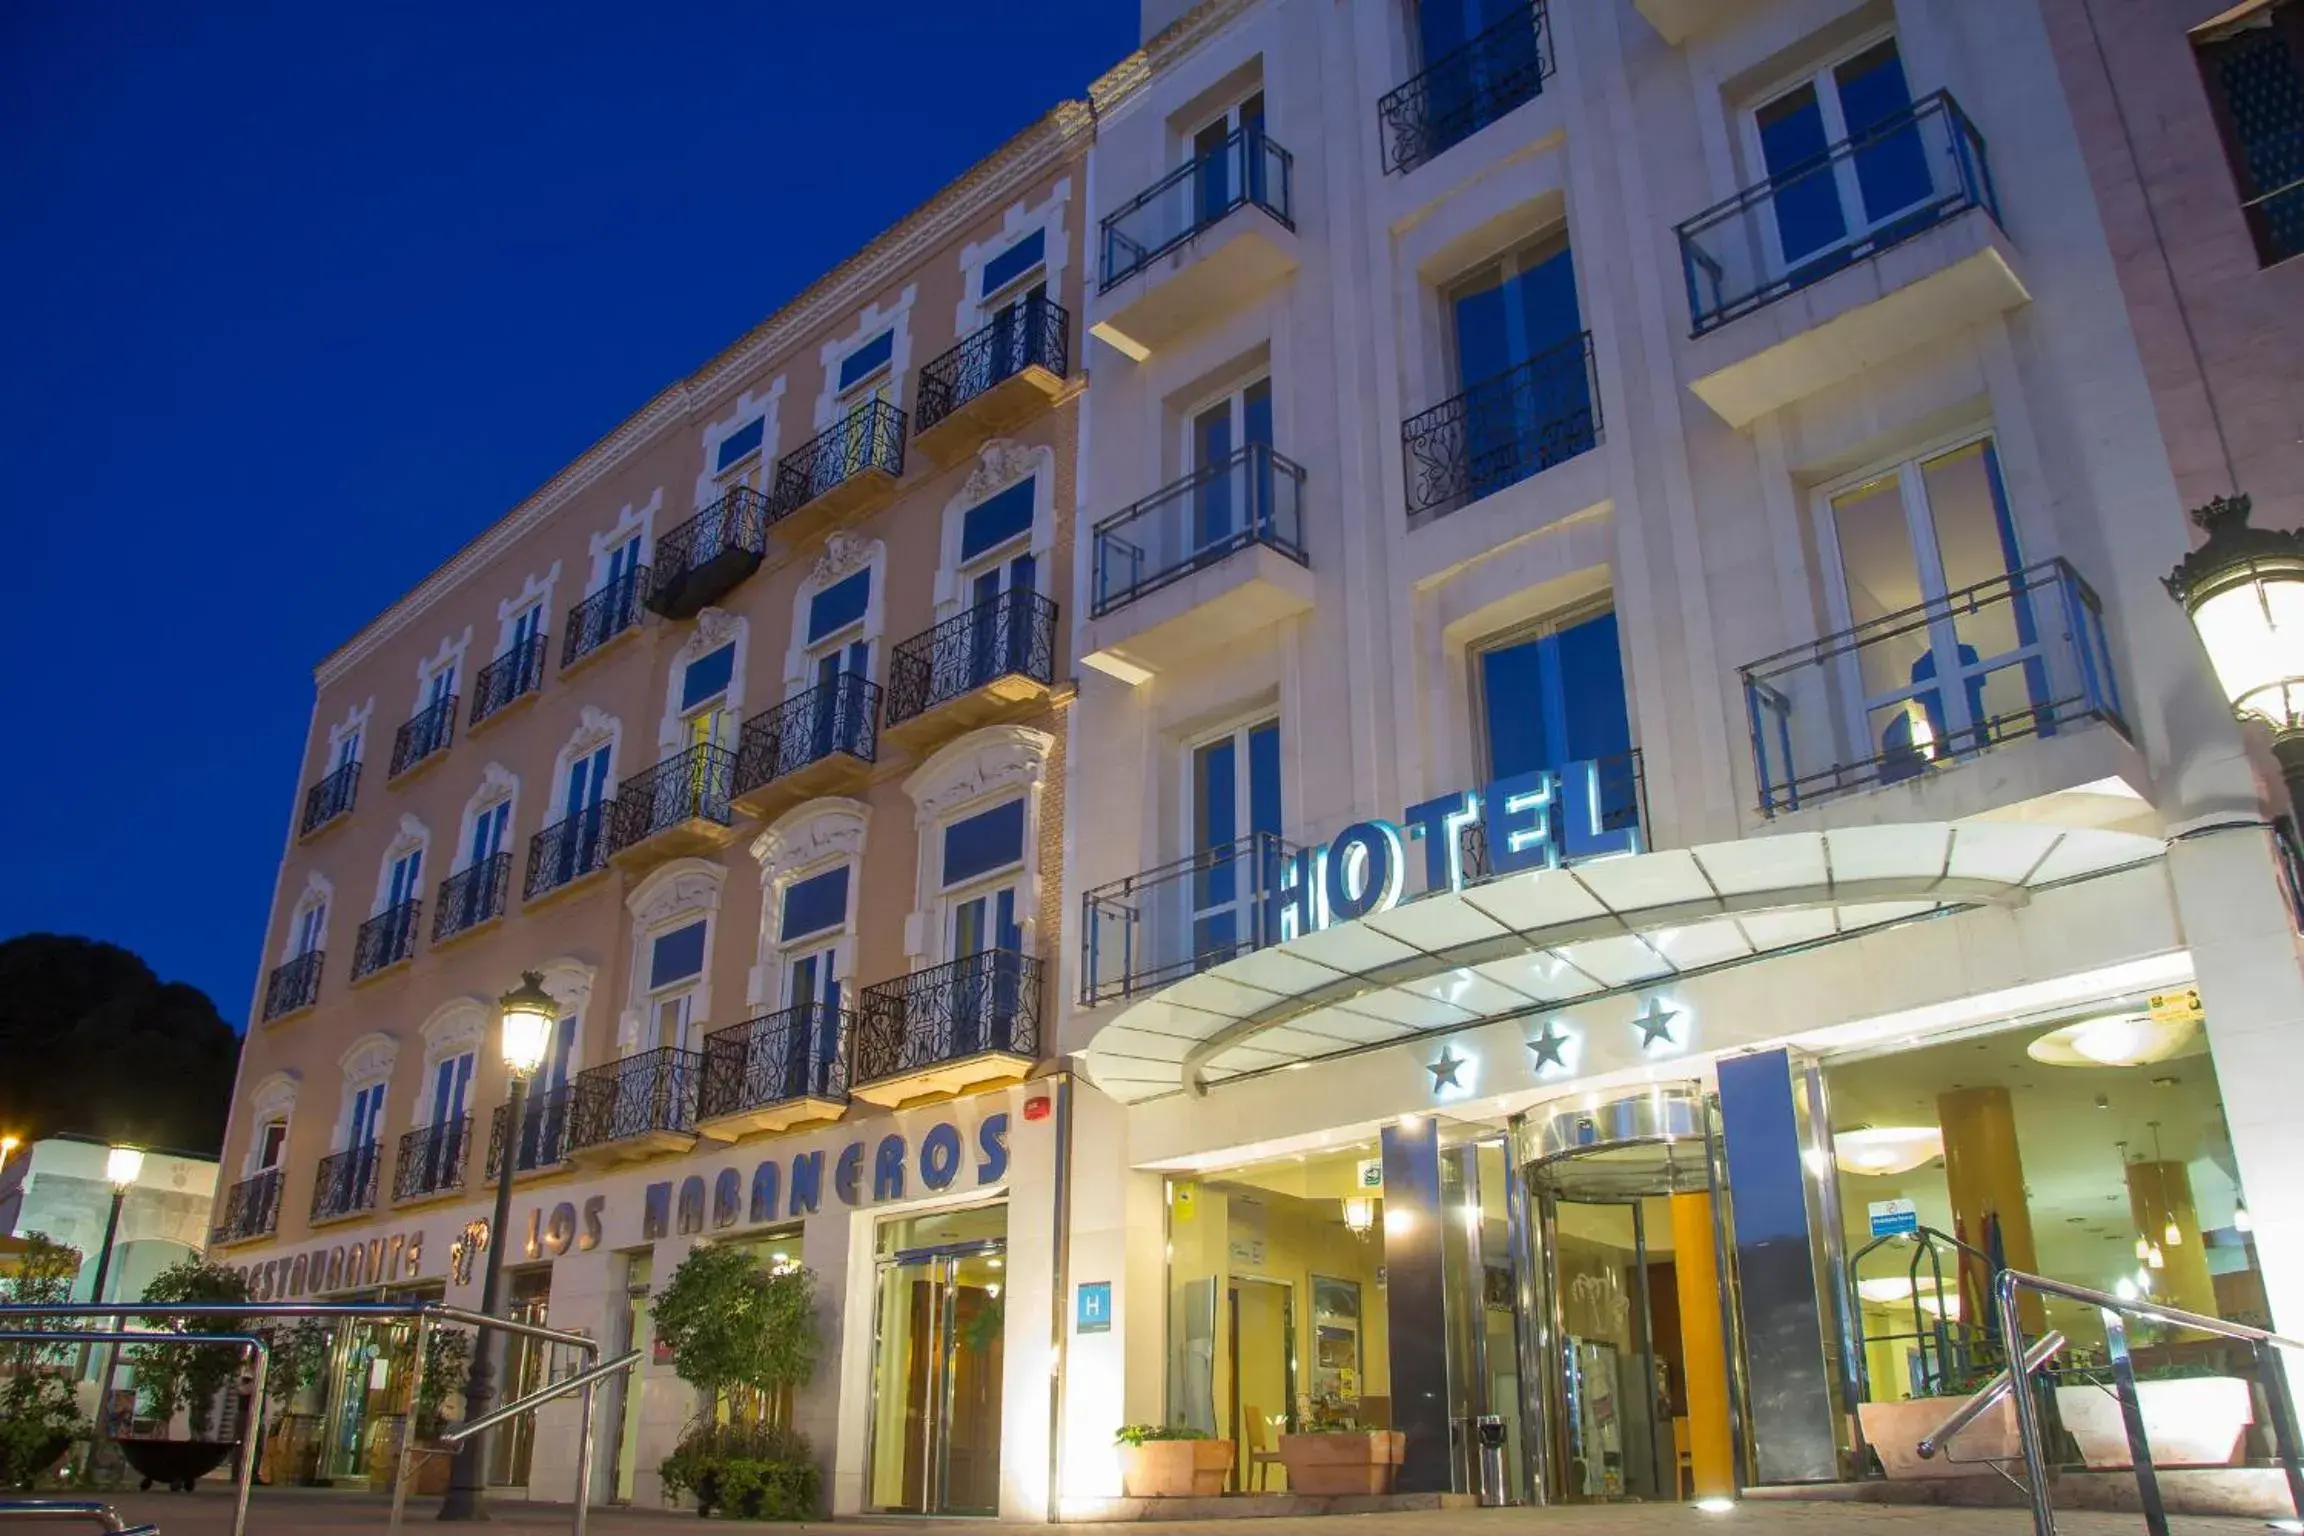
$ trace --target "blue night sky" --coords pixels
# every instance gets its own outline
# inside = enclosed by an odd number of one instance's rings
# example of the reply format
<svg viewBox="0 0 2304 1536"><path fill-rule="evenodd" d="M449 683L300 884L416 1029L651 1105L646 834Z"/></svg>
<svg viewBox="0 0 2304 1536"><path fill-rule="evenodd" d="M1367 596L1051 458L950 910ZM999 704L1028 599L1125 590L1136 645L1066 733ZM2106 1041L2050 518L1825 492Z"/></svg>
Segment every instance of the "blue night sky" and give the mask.
<svg viewBox="0 0 2304 1536"><path fill-rule="evenodd" d="M8 0L0 25L0 514L12 576L0 596L0 937L44 929L109 939L208 992L235 1025L245 1021L321 657L668 382L719 349L1135 45L1134 0L880 0L867 7L789 3L250 5Z"/></svg>

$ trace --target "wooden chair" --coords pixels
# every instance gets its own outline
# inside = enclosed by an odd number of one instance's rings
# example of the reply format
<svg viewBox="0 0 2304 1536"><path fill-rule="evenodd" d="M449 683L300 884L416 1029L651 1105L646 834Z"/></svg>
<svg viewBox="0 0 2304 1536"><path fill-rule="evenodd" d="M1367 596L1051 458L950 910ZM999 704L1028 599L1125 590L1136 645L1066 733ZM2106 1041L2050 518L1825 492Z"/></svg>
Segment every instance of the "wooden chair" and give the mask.
<svg viewBox="0 0 2304 1536"><path fill-rule="evenodd" d="M1689 1416L1681 1415L1671 1419L1677 1474L1676 1499L1685 1499L1693 1495L1693 1477L1692 1435Z"/></svg>
<svg viewBox="0 0 2304 1536"><path fill-rule="evenodd" d="M1243 1404L1242 1409L1246 1431L1249 1469L1256 1491L1268 1491L1269 1468L1281 1462L1278 1452L1271 1448L1271 1433L1268 1421L1257 1407Z"/></svg>

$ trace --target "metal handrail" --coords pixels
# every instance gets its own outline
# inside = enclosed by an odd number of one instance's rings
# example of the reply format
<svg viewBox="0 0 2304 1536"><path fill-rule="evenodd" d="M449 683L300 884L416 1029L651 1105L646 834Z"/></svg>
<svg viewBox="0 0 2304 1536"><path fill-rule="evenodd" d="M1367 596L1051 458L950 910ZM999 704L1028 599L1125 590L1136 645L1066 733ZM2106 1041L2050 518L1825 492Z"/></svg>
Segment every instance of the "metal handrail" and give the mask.
<svg viewBox="0 0 2304 1536"><path fill-rule="evenodd" d="M1998 1373L1929 1434L1917 1441L1916 1452L1923 1459L1931 1459L1954 1438L1995 1405L2013 1389L2017 1367L2011 1366ZM2067 1347L2069 1340L2060 1330L2050 1330L2026 1352L2020 1366L2027 1377Z"/></svg>
<svg viewBox="0 0 2304 1536"><path fill-rule="evenodd" d="M2150 1536L2170 1536L2167 1516L2149 1449L2123 1317L2134 1317L2228 1338L2253 1346L2276 1450L2294 1509L2304 1514L2304 1464L2300 1464L2296 1412L2279 1349L2304 1351L2304 1341L2140 1298L2132 1299L2022 1271L2002 1270L1995 1285L1995 1304L2013 1357L2024 1360L2030 1377L2030 1352L2016 1350L2023 1338L2019 1302L2022 1291L2093 1305L2100 1310L2145 1523ZM2034 1394L2027 1389L2013 1394L2036 1536L2055 1536L2056 1525L2047 1483L2047 1461L2041 1411Z"/></svg>
<svg viewBox="0 0 2304 1536"><path fill-rule="evenodd" d="M639 1362L641 1351L634 1349L621 1356L548 1384L528 1396L504 1405L476 1419L441 1431L439 1437L446 1444L454 1446L473 1435L530 1411L546 1402L590 1386L594 1383L629 1369ZM588 1477L580 1477L579 1482L588 1482Z"/></svg>
<svg viewBox="0 0 2304 1536"><path fill-rule="evenodd" d="M160 1536L159 1526L152 1524L126 1526L114 1508L99 1500L64 1500L35 1498L20 1500L0 1500L0 1520L53 1521L88 1521L110 1536Z"/></svg>

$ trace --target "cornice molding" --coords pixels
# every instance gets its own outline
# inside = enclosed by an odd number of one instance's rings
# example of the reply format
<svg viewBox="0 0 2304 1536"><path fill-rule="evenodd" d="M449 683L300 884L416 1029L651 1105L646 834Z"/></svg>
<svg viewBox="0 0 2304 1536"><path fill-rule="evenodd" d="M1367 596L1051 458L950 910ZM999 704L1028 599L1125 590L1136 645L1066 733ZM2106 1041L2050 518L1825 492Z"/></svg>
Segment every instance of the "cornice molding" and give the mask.
<svg viewBox="0 0 2304 1536"><path fill-rule="evenodd" d="M1257 0L1204 0L1090 84L1087 110L1092 117L1112 113L1140 92L1153 78L1187 56L1239 16L1250 10ZM1096 210L1089 210L1089 220L1100 217Z"/></svg>

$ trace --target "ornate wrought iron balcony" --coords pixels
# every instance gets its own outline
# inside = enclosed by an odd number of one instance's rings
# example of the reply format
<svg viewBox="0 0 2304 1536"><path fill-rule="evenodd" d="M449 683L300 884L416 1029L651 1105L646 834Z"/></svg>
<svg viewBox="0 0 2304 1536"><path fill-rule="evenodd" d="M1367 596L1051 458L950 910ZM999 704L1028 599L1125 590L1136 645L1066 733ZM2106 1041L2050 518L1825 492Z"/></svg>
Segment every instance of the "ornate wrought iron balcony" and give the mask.
<svg viewBox="0 0 2304 1536"><path fill-rule="evenodd" d="M569 610L563 648L562 671L568 670L598 652L611 641L637 627L643 614L642 594L652 590L650 567L636 566L581 600Z"/></svg>
<svg viewBox="0 0 2304 1536"><path fill-rule="evenodd" d="M838 1116L849 1095L842 1047L849 1031L850 1013L822 1002L804 1003L706 1035L697 1112L699 1121L724 1121L721 1133L781 1130Z"/></svg>
<svg viewBox="0 0 2304 1536"><path fill-rule="evenodd" d="M262 1018L268 1022L316 1005L324 962L324 952L316 949L304 953L273 969L267 978Z"/></svg>
<svg viewBox="0 0 2304 1536"><path fill-rule="evenodd" d="M1639 831L1648 825L1642 752L1637 749L1588 762L1593 776L1595 792L1591 802L1597 809L1601 832ZM1494 877L1485 823L1475 820L1461 829L1459 844L1460 866L1467 887ZM1562 823L1564 802L1556 795L1548 812L1551 847L1562 850L1572 846Z"/></svg>
<svg viewBox="0 0 2304 1536"><path fill-rule="evenodd" d="M276 1167L262 1171L232 1185L226 1194L215 1230L216 1241L228 1242L268 1235L276 1230L285 1171Z"/></svg>
<svg viewBox="0 0 2304 1536"><path fill-rule="evenodd" d="M308 788L299 829L299 836L307 836L351 811L354 805L361 766L357 759L342 765Z"/></svg>
<svg viewBox="0 0 2304 1536"><path fill-rule="evenodd" d="M473 1123L469 1114L437 1125L421 1126L404 1133L399 1142L391 1197L399 1202L461 1190L464 1185Z"/></svg>
<svg viewBox="0 0 2304 1536"><path fill-rule="evenodd" d="M883 729L889 736L917 746L935 733L923 720L933 711L956 733L1013 711L1016 707L1043 698L1052 685L1055 664L1057 604L1034 591L1013 590L960 613L898 645L891 653Z"/></svg>
<svg viewBox="0 0 2304 1536"><path fill-rule="evenodd" d="M1280 937L1272 904L1284 868L1298 849L1275 834L1259 833L1092 889L1083 896L1082 1006L1095 1007L1150 991L1275 943Z"/></svg>
<svg viewBox="0 0 2304 1536"><path fill-rule="evenodd" d="M432 928L432 941L436 946L505 914L511 861L509 851L500 851L484 861L448 876L440 884Z"/></svg>
<svg viewBox="0 0 2304 1536"><path fill-rule="evenodd" d="M1985 142L1948 93L1938 92L1800 165L1744 190L1677 226L1694 332L1698 336L1870 258L1977 206L1999 219Z"/></svg>
<svg viewBox="0 0 2304 1536"><path fill-rule="evenodd" d="M736 754L725 748L698 744L623 782L611 807L610 857L641 862L699 852L721 846L733 836L731 800Z"/></svg>
<svg viewBox="0 0 2304 1536"><path fill-rule="evenodd" d="M1378 104L1384 171L1408 171L1444 152L1538 95L1554 67L1547 11L1543 0L1534 1L1428 66L1423 72L1384 96Z"/></svg>
<svg viewBox="0 0 2304 1536"><path fill-rule="evenodd" d="M922 368L917 388L914 441L942 463L958 462L990 436L1015 428L1062 392L1068 364L1070 318L1065 308L1040 295L1002 308L988 323Z"/></svg>
<svg viewBox="0 0 2304 1536"><path fill-rule="evenodd" d="M457 695L449 694L421 710L397 730L388 777L397 778L447 750L453 740L459 700Z"/></svg>
<svg viewBox="0 0 2304 1536"><path fill-rule="evenodd" d="M771 521L786 544L797 543L824 527L859 516L884 502L903 473L907 414L887 401L875 397L862 403L822 432L778 461L772 495Z"/></svg>
<svg viewBox="0 0 2304 1536"><path fill-rule="evenodd" d="M323 1157L318 1166L310 1215L312 1223L338 1219L372 1209L376 1203L382 1155L379 1144L372 1142Z"/></svg>
<svg viewBox="0 0 2304 1536"><path fill-rule="evenodd" d="M1402 430L1407 507L1410 518L1448 513L1591 449L1600 440L1601 416L1588 331L1482 382L1405 423Z"/></svg>
<svg viewBox="0 0 2304 1536"><path fill-rule="evenodd" d="M1261 544L1306 565L1302 522L1303 469L1265 444L1249 443L1222 460L1176 482L1096 524L1094 531L1094 589L1092 617L1100 617L1251 545Z"/></svg>
<svg viewBox="0 0 2304 1536"><path fill-rule="evenodd" d="M845 780L858 780L875 760L881 688L859 673L843 673L754 716L744 727L737 751L732 804L749 817L769 815L774 807L834 791Z"/></svg>
<svg viewBox="0 0 2304 1536"><path fill-rule="evenodd" d="M863 989L855 1015L850 1049L851 1093L859 1099L891 1105L922 1097L1021 1078L1040 1054L1041 962L1012 950L995 948Z"/></svg>
<svg viewBox="0 0 2304 1536"><path fill-rule="evenodd" d="M704 1056L699 1052L664 1046L581 1072L575 1081L568 1136L569 1155L644 1156L656 1151L683 1148L693 1143Z"/></svg>
<svg viewBox="0 0 2304 1536"><path fill-rule="evenodd" d="M609 868L608 822L611 803L602 802L540 830L530 841L523 889L524 899L531 902Z"/></svg>
<svg viewBox="0 0 2304 1536"><path fill-rule="evenodd" d="M484 665L475 676L470 724L476 727L520 701L540 691L544 678L548 639L539 632Z"/></svg>
<svg viewBox="0 0 2304 1536"><path fill-rule="evenodd" d="M357 931L351 979L357 982L384 969L413 957L420 929L421 901L412 899L367 919Z"/></svg>
<svg viewBox="0 0 2304 1536"><path fill-rule="evenodd" d="M571 1085L539 1094L531 1092L525 1103L515 1167L516 1174L553 1167L567 1160L567 1141L574 1091ZM499 1104L493 1112L484 1178L491 1184L500 1176L509 1104Z"/></svg>
<svg viewBox="0 0 2304 1536"><path fill-rule="evenodd" d="M670 619L689 619L755 572L765 554L767 525L774 520L768 498L748 487L736 486L690 519L657 540L645 600L646 608Z"/></svg>
<svg viewBox="0 0 2304 1536"><path fill-rule="evenodd" d="M1741 667L1762 811L1770 816L1836 794L1947 770L1976 754L2022 737L2051 735L2087 720L2102 720L2127 735L2098 597L2068 563L2053 559Z"/></svg>
<svg viewBox="0 0 2304 1536"><path fill-rule="evenodd" d="M1107 292L1244 206L1255 206L1292 231L1292 157L1254 124L1235 131L1220 145L1176 168L1101 222L1100 292Z"/></svg>

